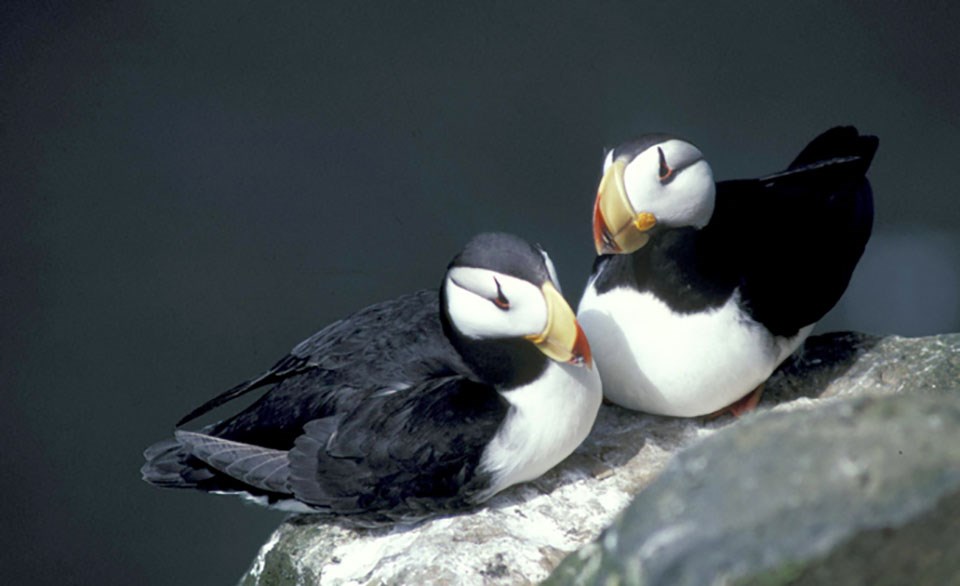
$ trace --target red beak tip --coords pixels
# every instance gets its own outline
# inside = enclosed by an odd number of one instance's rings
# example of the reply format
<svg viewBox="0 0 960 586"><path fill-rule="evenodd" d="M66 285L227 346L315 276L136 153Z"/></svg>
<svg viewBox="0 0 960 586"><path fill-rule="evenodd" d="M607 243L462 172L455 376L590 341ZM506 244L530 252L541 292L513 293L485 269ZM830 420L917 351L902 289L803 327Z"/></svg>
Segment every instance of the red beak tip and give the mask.
<svg viewBox="0 0 960 586"><path fill-rule="evenodd" d="M579 366L592 367L592 353L586 336L579 325L577 323L577 334L573 350L573 356L570 362Z"/></svg>
<svg viewBox="0 0 960 586"><path fill-rule="evenodd" d="M595 245L599 255L603 246L604 240L603 235L605 230L605 226L602 214L599 208L599 194L595 202L593 213L593 234Z"/></svg>

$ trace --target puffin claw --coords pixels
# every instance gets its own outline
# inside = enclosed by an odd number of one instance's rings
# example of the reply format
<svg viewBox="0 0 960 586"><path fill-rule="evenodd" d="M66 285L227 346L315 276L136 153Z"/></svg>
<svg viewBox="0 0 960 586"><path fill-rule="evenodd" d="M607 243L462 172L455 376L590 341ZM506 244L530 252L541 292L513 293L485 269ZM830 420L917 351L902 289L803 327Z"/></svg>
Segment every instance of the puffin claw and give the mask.
<svg viewBox="0 0 960 586"><path fill-rule="evenodd" d="M728 413L738 418L756 409L763 392L765 383L760 383L756 388L746 395L733 403L709 414L703 417L707 420L712 420Z"/></svg>

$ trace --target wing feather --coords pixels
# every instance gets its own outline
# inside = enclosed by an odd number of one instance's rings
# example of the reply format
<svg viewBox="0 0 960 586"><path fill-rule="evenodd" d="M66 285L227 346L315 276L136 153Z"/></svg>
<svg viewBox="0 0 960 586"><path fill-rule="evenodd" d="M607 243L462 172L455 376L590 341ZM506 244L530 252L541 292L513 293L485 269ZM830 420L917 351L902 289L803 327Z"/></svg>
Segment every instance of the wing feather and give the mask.
<svg viewBox="0 0 960 586"><path fill-rule="evenodd" d="M367 307L350 316L330 324L300 343L267 371L218 395L191 411L178 422L179 427L224 404L252 391L273 385L266 395L246 411L248 415L234 427L250 429L271 417L261 417L255 412L262 408L288 414L290 402L315 407L321 412L303 413L303 419L296 418L292 423L297 433L306 421L327 415L339 409L335 404L342 400L353 402L354 389L361 394L388 389L402 392L410 386L431 378L470 373L443 334L439 321L438 292L425 290ZM219 427L218 431L231 435L235 430ZM290 434L280 434L285 439L292 443ZM252 438L230 438L243 441Z"/></svg>
<svg viewBox="0 0 960 586"><path fill-rule="evenodd" d="M196 432L180 430L175 432L176 440L188 449L189 453L213 468L235 479L261 490L283 493L290 492L287 486L289 474L288 452L229 440Z"/></svg>
<svg viewBox="0 0 960 586"><path fill-rule="evenodd" d="M487 479L477 470L484 449L498 429L507 409L505 401L491 388L456 376L419 385L405 392L371 398L347 414L316 420L307 424L290 453L289 486L298 499L338 514L370 513L391 516L460 507L469 502L472 495L486 486Z"/></svg>
<svg viewBox="0 0 960 586"><path fill-rule="evenodd" d="M827 131L812 141L786 171L757 179L718 182L715 213L703 235L703 247L720 264L729 259L738 267L741 293L749 311L778 335L792 335L800 328L818 321L840 299L871 233L873 218L873 199L869 182L864 175L877 148L877 137L859 135L853 127L838 127Z"/></svg>

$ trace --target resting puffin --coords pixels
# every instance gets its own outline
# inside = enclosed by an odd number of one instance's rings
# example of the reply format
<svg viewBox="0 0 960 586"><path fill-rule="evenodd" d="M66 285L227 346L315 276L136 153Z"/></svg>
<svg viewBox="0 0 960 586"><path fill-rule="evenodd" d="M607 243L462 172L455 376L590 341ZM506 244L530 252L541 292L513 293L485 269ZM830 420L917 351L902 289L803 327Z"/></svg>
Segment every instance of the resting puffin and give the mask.
<svg viewBox="0 0 960 586"><path fill-rule="evenodd" d="M217 406L257 388L273 385L260 399L236 415L197 431L181 431L147 449L142 474L147 482L164 487L196 489L216 493L238 493L258 503L290 511L327 514L369 524L411 521L476 505L513 484L535 479L568 456L590 433L603 395L586 337L561 294L552 262L543 250L508 234L484 234L474 237L450 263L439 291L422 291L371 306L331 324L304 341L263 374L212 399L183 418L178 427Z"/></svg>
<svg viewBox="0 0 960 586"><path fill-rule="evenodd" d="M841 297L870 235L873 217L872 191L865 176L879 142L849 126L832 128L812 141L784 171L759 178L714 182L712 169L696 146L673 136L653 133L608 152L593 213L594 240L598 256L578 309L578 318L591 343L607 399L625 407L661 415L692 417L729 410L738 415L756 406L764 382L784 359L797 349L818 321Z"/></svg>

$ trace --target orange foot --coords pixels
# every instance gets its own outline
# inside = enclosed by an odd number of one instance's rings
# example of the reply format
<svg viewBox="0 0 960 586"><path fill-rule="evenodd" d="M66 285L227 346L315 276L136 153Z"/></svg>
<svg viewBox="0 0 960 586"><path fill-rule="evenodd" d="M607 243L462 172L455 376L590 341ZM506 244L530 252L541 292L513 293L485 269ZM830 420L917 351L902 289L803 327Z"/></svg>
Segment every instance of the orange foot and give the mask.
<svg viewBox="0 0 960 586"><path fill-rule="evenodd" d="M736 417L740 417L749 412L755 409L759 402L764 389L764 383L761 383L752 391L740 399L731 404L705 416L708 419L713 419L725 414L729 413Z"/></svg>

